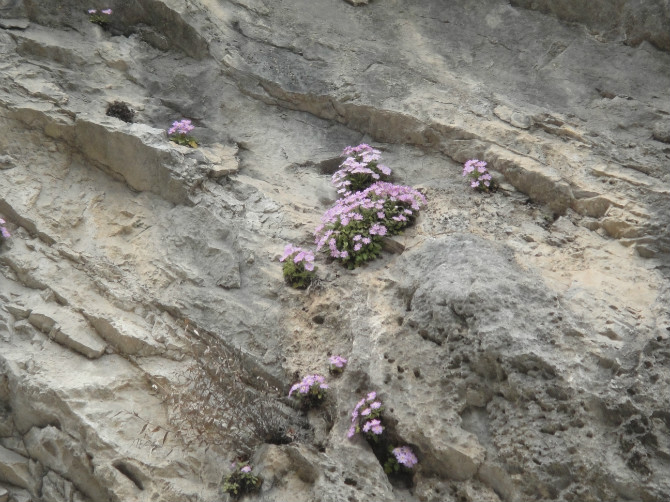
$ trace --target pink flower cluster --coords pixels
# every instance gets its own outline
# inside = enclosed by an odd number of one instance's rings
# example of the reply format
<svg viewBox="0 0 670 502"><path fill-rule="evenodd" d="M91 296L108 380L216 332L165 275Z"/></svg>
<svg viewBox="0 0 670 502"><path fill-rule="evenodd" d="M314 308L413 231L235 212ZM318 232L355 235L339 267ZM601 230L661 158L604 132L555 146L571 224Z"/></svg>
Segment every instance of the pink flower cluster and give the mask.
<svg viewBox="0 0 670 502"><path fill-rule="evenodd" d="M332 182L338 190L338 194L345 195L349 194L353 191L360 190L381 179L390 176L391 172L391 168L378 163L381 159L380 151L373 148L365 143L354 147L348 145L344 150L342 155L347 157L340 166L341 169L334 173L332 177Z"/></svg>
<svg viewBox="0 0 670 502"><path fill-rule="evenodd" d="M288 244L285 248L282 256L279 261L284 263L290 256L295 264L303 263L305 270L312 271L314 270L314 255L311 251L307 250Z"/></svg>
<svg viewBox="0 0 670 502"><path fill-rule="evenodd" d="M300 394L306 395L311 392L316 394L320 392L320 390L325 390L329 388L328 384L326 384L323 376L316 374L305 376L302 381L297 383L292 386L288 395L290 398L296 390Z"/></svg>
<svg viewBox="0 0 670 502"><path fill-rule="evenodd" d="M398 201L407 206L411 207L414 211L418 211L421 207L427 204L425 196L416 190L408 186L398 185L386 182L377 182L371 186L364 192L374 198L387 199L394 202ZM409 210L407 214L413 214Z"/></svg>
<svg viewBox="0 0 670 502"><path fill-rule="evenodd" d="M487 163L484 161L480 161L477 159L470 159L464 165L462 176L468 176L471 180L471 187L474 188L486 191L490 186L492 177L488 172L486 167Z"/></svg>
<svg viewBox="0 0 670 502"><path fill-rule="evenodd" d="M4 219L0 218L0 235L5 239L7 239L11 237L11 235L5 226L4 226L6 223Z"/></svg>
<svg viewBox="0 0 670 502"><path fill-rule="evenodd" d="M342 369L344 368L348 361L347 359L343 357L338 355L334 355L329 358L329 361L331 365L331 367L335 368Z"/></svg>
<svg viewBox="0 0 670 502"><path fill-rule="evenodd" d="M112 10L112 9L107 8L109 9L104 9L99 12L102 14L107 15L111 15L113 11ZM88 14L97 14L98 11L95 9L89 9L88 12Z"/></svg>
<svg viewBox="0 0 670 502"><path fill-rule="evenodd" d="M326 211L322 218L322 222L315 231L317 250L321 250L327 245L330 251L330 255L335 258L345 259L349 258L349 250L338 247L337 237L341 234L343 228L355 223L358 232L353 232L351 250L358 253L378 238L390 233L388 226L393 224L393 229L396 233L409 224L411 218L420 208L426 204L426 199L420 192L410 187L380 181L372 185L363 191L350 193L337 201L333 207Z"/></svg>
<svg viewBox="0 0 670 502"><path fill-rule="evenodd" d="M396 460L399 464L411 469L415 465L419 462L417 458L409 446L402 446L402 447L393 448L392 452Z"/></svg>
<svg viewBox="0 0 670 502"><path fill-rule="evenodd" d="M187 119L182 120L173 122L172 127L168 131L168 135L170 136L175 134L179 134L186 135L195 129L191 122L191 120Z"/></svg>
<svg viewBox="0 0 670 502"><path fill-rule="evenodd" d="M377 396L376 392L372 391L365 397L358 402L351 415L352 419L352 424L347 433L347 437L351 438L357 433L363 432L373 437L381 435L384 429L379 418L383 409L381 401L377 400Z"/></svg>

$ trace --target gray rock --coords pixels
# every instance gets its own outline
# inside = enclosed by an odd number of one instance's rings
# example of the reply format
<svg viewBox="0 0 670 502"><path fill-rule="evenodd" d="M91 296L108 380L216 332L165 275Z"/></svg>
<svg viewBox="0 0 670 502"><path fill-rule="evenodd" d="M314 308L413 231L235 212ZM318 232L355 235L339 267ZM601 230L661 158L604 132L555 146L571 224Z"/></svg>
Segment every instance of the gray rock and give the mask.
<svg viewBox="0 0 670 502"><path fill-rule="evenodd" d="M666 51L670 51L670 34L666 28L670 19L670 12L666 0L654 0L643 2L596 0L586 3L564 0L553 1L543 0L513 0L512 4L543 12L549 12L561 19L568 21L583 23L604 38L611 38L615 34L621 35L628 44L637 45L645 40Z"/></svg>
<svg viewBox="0 0 670 502"><path fill-rule="evenodd" d="M105 350L106 345L82 317L66 308L57 306L53 304L44 304L31 310L28 320L31 324L57 342L89 358L94 359L102 356Z"/></svg>
<svg viewBox="0 0 670 502"><path fill-rule="evenodd" d="M26 17L26 8L23 0L3 0L0 4L0 19L4 22L8 22L15 21L10 18L16 17Z"/></svg>
<svg viewBox="0 0 670 502"><path fill-rule="evenodd" d="M83 502L86 500L78 490L77 491L73 484L57 474L50 470L42 480L42 499L46 502L59 502L63 501L68 502Z"/></svg>
<svg viewBox="0 0 670 502"><path fill-rule="evenodd" d="M0 28L12 30L25 30L30 24L29 20L25 19L0 19Z"/></svg>
<svg viewBox="0 0 670 502"><path fill-rule="evenodd" d="M660 121L653 125L653 138L659 141L666 143L670 143L670 121L666 120L667 121Z"/></svg>
<svg viewBox="0 0 670 502"><path fill-rule="evenodd" d="M531 125L531 120L528 116L515 111L506 106L502 105L499 105L494 108L493 112L497 117L515 127L522 129L529 129Z"/></svg>
<svg viewBox="0 0 670 502"><path fill-rule="evenodd" d="M26 489L33 494L37 494L38 482L32 475L30 465L30 460L12 451L0 446L0 481L6 482Z"/></svg>
<svg viewBox="0 0 670 502"><path fill-rule="evenodd" d="M610 448L593 439L588 424L597 424L599 411L575 406L586 395L601 408L615 406L607 387L600 384L597 370L582 368L580 382L572 381L573 364L562 356L575 348L575 341L567 341L564 334L575 321L568 312L556 307L560 301L549 296L536 279L516 268L509 253L473 236L458 235L452 237L432 240L402 256L394 276L403 277L400 283L410 297L401 335L389 351L403 361L403 367L421 367L421 379L406 378L394 384L393 398L399 433L404 440L421 448L423 468L438 470L445 467L450 477L471 478L477 470L479 478L507 497L516 498L532 485L554 490L563 475L554 469L551 461L532 456L533 448L551 435L552 457L571 470L581 465L592 465L620 497L628 491L613 482L623 476L631 481L636 476L618 467L594 464L600 450ZM438 414L427 408L417 409L411 404L419 389L425 401L441 400ZM517 478L509 475L511 457L516 466L531 477ZM627 445L617 449L619 458L628 458ZM567 491L580 489L577 482L562 488ZM433 373L426 368L436 368L441 360L443 371ZM432 424L429 428L414 428L415 423ZM517 440L507 434L510 429L517 430ZM430 276L422 276L419 270L431 270ZM651 473L649 465L643 462L645 472ZM548 396L554 404L550 405L541 395ZM449 410L460 410L460 417ZM535 461L537 468L527 467ZM593 485L588 490L600 490Z"/></svg>
<svg viewBox="0 0 670 502"><path fill-rule="evenodd" d="M66 434L54 427L48 426L44 428L33 428L24 436L24 441L31 458L37 459L41 464L73 482L66 485L57 478L51 476L49 485L51 493L61 491L74 500L76 490L73 487L82 492L92 500L108 500L108 495L96 479L93 472L93 466L85 451Z"/></svg>
<svg viewBox="0 0 670 502"><path fill-rule="evenodd" d="M283 399L295 376L327 371L327 353L346 355L351 362L342 376L329 378L332 408L310 412L311 431L296 426L285 433L303 442L261 446L251 458L266 480L261 494L250 500L665 500L670 497L667 472L668 303L670 293L665 256L670 250L670 199L664 124L669 66L662 39L666 7L658 2L516 2L552 16L497 0L376 2L235 0L222 8L214 0L117 2L109 32L91 24L79 0L3 3L31 22L25 29L0 30L0 169L0 216L11 222L12 239L0 249L0 443L15 456L1 467L45 500L216 500L222 477L249 414L246 398ZM310 247L315 225L337 196L330 182L343 147L365 142L379 148L399 183L420 187L430 201L414 225L374 262L350 272L318 256L319 278L306 292L285 288L278 259L286 243ZM346 439L350 411L362 393L375 389L384 401L386 429L394 444L410 444L421 461L406 483L389 479L366 441ZM484 159L502 187L496 194L475 193L461 175L463 161ZM194 150L168 142L164 130L182 117L193 119L200 147ZM211 371L239 384L232 404L229 385L188 387L203 360ZM105 116L105 106L118 99L139 111L132 126ZM177 403L184 396L204 422L184 426ZM224 414L213 413L206 403L221 398L229 405ZM11 484L11 497L30 500L30 492ZM219 349L240 347L239 365Z"/></svg>
<svg viewBox="0 0 670 502"><path fill-rule="evenodd" d="M14 160L13 156L7 155L0 155L0 169L4 169L2 170L9 169L15 167Z"/></svg>

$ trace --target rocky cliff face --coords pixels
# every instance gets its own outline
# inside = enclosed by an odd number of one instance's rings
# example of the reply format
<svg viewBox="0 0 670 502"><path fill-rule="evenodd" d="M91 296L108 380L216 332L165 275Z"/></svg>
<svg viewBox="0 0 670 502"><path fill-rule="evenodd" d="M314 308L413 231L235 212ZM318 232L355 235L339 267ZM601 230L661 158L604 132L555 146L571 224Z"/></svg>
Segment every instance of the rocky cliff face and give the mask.
<svg viewBox="0 0 670 502"><path fill-rule="evenodd" d="M248 454L264 481L257 500L667 500L670 495L670 282L670 60L667 33L668 2L592 2L577 9L574 2L437 1L143 0L92 5L79 2L0 1L0 214L13 236L0 247L0 501L220 500L219 483L237 454ZM429 200L416 225L391 243L382 258L353 272L319 258L319 281L303 293L284 285L278 260L285 243L309 246L320 217L338 196L329 181L343 147L366 141L381 149L398 182L419 188ZM350 411L363 393L374 390L382 397L395 439L412 447L420 460L410 483L390 482L366 442L346 440ZM326 371L331 352L351 360L342 377L330 379L330 401L323 411L304 414L284 398L290 385L305 374ZM460 174L463 161L484 158L502 187L495 195L472 192ZM169 142L164 130L183 116L192 119L201 147L192 149ZM124 101L136 111L133 124L104 114L111 102ZM87 8L113 8L107 30L89 22Z"/></svg>

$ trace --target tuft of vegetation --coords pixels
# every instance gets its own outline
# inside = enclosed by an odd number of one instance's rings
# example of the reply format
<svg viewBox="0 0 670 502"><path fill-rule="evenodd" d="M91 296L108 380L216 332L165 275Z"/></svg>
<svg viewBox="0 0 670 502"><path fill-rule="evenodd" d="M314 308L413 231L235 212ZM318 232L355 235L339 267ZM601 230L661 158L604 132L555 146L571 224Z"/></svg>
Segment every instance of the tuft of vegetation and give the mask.
<svg viewBox="0 0 670 502"><path fill-rule="evenodd" d="M253 362L239 349L230 347L217 335L186 325L185 334L191 347L192 362L184 369L177 383L172 385L166 392L171 414L170 421L186 442L207 445L223 445L237 451L240 456L248 457L262 444L288 444L297 440L304 441L308 439L309 431L306 421L297 411L282 401L281 393L268 376L256 371Z"/></svg>
<svg viewBox="0 0 670 502"><path fill-rule="evenodd" d="M384 407L376 392L372 391L358 402L351 414L351 420L352 424L346 436L351 439L358 434L362 434L365 438L390 480L408 486L412 486L413 469L419 462L411 447L406 445L395 447L396 435L389 428L389 424L384 418Z"/></svg>
<svg viewBox="0 0 670 502"><path fill-rule="evenodd" d="M306 289L313 281L316 277L316 268L314 265L314 257L313 252L288 244L285 248L282 256L279 261L283 263L283 275L287 284L296 289Z"/></svg>
<svg viewBox="0 0 670 502"><path fill-rule="evenodd" d="M236 462L232 465L233 471L224 478L222 484L222 491L229 494L231 498L236 499L246 494L255 492L259 490L262 483L262 479L252 473L252 467L246 462Z"/></svg>
<svg viewBox="0 0 670 502"><path fill-rule="evenodd" d="M196 128L192 124L191 120L187 119L183 119L180 121L174 121L167 133L170 140L171 141L180 145L193 148L197 148L198 144L197 140L189 134Z"/></svg>
<svg viewBox="0 0 670 502"><path fill-rule="evenodd" d="M498 188L498 184L492 177L488 171L486 162L476 159L472 159L465 162L462 173L462 176L467 177L472 188L481 192L495 192Z"/></svg>
<svg viewBox="0 0 670 502"><path fill-rule="evenodd" d="M307 410L321 405L327 397L327 390L329 387L323 376L316 374L304 376L301 382L295 383L291 388L288 395L289 397L294 396L299 402L302 409Z"/></svg>
<svg viewBox="0 0 670 502"><path fill-rule="evenodd" d="M117 118L127 123L132 123L134 116L135 112L129 107L127 103L120 101L114 101L113 103L109 104L106 111L106 115Z"/></svg>
<svg viewBox="0 0 670 502"><path fill-rule="evenodd" d="M90 9L87 11L89 15L89 21L100 26L106 30L109 25L111 16L113 12L109 7L108 8L99 10L95 9Z"/></svg>

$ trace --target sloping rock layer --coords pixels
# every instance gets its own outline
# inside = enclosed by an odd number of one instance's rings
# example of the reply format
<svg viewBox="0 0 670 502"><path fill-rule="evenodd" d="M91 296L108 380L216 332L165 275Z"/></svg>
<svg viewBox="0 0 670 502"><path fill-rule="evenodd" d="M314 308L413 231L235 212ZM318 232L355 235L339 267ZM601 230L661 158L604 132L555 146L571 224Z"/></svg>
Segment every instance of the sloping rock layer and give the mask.
<svg viewBox="0 0 670 502"><path fill-rule="evenodd" d="M670 496L670 89L669 5L667 0L596 2L385 0L133 0L95 6L78 1L0 0L0 214L12 236L0 245L0 501L92 501L221 500L220 481L237 455L249 455L264 483L252 500L355 501L667 500ZM416 225L389 243L383 257L352 272L320 256L317 282L305 292L286 287L278 260L285 243L311 247L314 229L338 195L330 183L344 147L363 142L379 147L397 182L419 188L429 200ZM386 421L396 440L413 448L420 461L410 481L389 480L366 442L346 439L351 410L362 395L374 389L384 402ZM285 396L290 385L307 373L327 373L329 353L347 357L350 364L339 378L330 378L329 403L322 412L300 413ZM483 158L501 186L495 194L475 193L461 175L463 161ZM165 130L182 117L192 119L200 146L194 150L169 142ZM105 114L114 101L126 102L135 112L132 124ZM89 22L88 8L113 9L105 28Z"/></svg>

